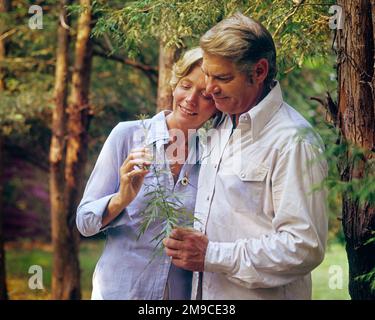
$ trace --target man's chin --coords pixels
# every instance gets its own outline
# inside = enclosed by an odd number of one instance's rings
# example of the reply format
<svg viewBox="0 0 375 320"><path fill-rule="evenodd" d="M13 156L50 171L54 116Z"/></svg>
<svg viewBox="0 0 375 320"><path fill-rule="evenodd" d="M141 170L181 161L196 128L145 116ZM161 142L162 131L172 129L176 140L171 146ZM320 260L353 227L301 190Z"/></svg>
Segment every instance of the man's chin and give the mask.
<svg viewBox="0 0 375 320"><path fill-rule="evenodd" d="M226 99L221 99L215 100L215 105L217 109L223 112L228 112L230 109L229 102L228 104L229 100L230 99L224 98Z"/></svg>

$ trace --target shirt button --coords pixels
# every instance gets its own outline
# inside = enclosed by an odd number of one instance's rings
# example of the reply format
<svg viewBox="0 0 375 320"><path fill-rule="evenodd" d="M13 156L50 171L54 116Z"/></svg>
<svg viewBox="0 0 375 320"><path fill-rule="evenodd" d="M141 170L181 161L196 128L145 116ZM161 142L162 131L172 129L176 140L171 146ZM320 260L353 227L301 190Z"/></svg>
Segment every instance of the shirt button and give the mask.
<svg viewBox="0 0 375 320"><path fill-rule="evenodd" d="M208 201L210 197L208 195L206 199Z"/></svg>
<svg viewBox="0 0 375 320"><path fill-rule="evenodd" d="M214 166L215 170L217 168L217 164L215 164Z"/></svg>
<svg viewBox="0 0 375 320"><path fill-rule="evenodd" d="M241 178L245 178L245 173L241 173Z"/></svg>

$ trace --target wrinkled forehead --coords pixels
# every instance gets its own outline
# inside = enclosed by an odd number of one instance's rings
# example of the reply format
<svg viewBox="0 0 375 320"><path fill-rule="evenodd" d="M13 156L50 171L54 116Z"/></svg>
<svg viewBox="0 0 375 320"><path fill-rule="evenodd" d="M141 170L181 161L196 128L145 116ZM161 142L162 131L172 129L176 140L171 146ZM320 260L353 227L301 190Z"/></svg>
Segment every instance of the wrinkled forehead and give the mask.
<svg viewBox="0 0 375 320"><path fill-rule="evenodd" d="M214 75L218 75L231 73L235 73L237 72L237 68L234 62L221 56L204 53L201 68L204 73L209 76Z"/></svg>

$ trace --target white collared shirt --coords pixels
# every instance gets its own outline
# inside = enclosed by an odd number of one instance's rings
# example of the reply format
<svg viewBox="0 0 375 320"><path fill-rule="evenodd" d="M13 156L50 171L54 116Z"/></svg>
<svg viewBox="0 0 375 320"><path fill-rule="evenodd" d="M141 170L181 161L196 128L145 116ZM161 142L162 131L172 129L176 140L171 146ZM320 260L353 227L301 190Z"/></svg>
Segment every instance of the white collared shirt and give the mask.
<svg viewBox="0 0 375 320"><path fill-rule="evenodd" d="M199 177L197 199L195 210L197 219L193 227L207 234L209 241L206 254L202 285L202 299L311 299L311 279L310 272L323 260L327 235L326 194L325 189L312 190L326 177L327 171L326 161L322 158L323 146L320 137L313 133L309 124L297 111L284 102L279 84L278 83L259 104L240 116L237 128L232 131L233 124L227 115L218 130L212 133L205 152ZM198 287L198 274L194 272L192 298L196 300Z"/></svg>

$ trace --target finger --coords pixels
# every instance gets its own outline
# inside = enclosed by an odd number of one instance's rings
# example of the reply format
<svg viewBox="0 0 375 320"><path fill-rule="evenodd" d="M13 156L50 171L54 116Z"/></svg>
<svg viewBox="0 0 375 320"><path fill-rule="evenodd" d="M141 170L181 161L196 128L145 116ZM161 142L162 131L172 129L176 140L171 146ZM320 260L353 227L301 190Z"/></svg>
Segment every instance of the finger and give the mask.
<svg viewBox="0 0 375 320"><path fill-rule="evenodd" d="M171 238L178 240L183 240L185 236L190 234L194 232L195 232L195 230L191 228L182 228L178 227L173 229L170 235Z"/></svg>
<svg viewBox="0 0 375 320"><path fill-rule="evenodd" d="M172 258L172 261L171 261L176 267L186 269L185 264L184 264L182 259L180 259Z"/></svg>
<svg viewBox="0 0 375 320"><path fill-rule="evenodd" d="M133 160L137 160L141 159L150 163L151 165L151 162L153 159L151 155L147 153L135 153L130 155L128 163ZM126 164L125 165L126 167Z"/></svg>
<svg viewBox="0 0 375 320"><path fill-rule="evenodd" d="M152 160L152 155L148 150L144 148L139 148L141 149L134 149L129 153L127 157L124 161L122 165L122 167L126 166L127 163L132 160L139 158L144 158L148 160Z"/></svg>
<svg viewBox="0 0 375 320"><path fill-rule="evenodd" d="M132 178L137 176L141 177L147 175L145 174L149 173L149 171L145 169L136 169L138 170L134 170L130 172L126 173L126 175L128 178Z"/></svg>
<svg viewBox="0 0 375 320"><path fill-rule="evenodd" d="M142 158L138 158L133 160L128 161L126 165L121 169L122 171L122 173L127 173L132 171L135 170L135 166L139 167L138 168L138 169L150 166L151 164L151 162L146 160Z"/></svg>
<svg viewBox="0 0 375 320"><path fill-rule="evenodd" d="M149 153L141 152L135 152L137 153L133 153L129 154L128 158L128 162L129 161L137 159L141 159L150 160L150 155Z"/></svg>
<svg viewBox="0 0 375 320"><path fill-rule="evenodd" d="M164 246L169 249L176 250L182 249L182 241L175 240L170 238L167 238L163 240L163 242Z"/></svg>
<svg viewBox="0 0 375 320"><path fill-rule="evenodd" d="M130 150L130 153L140 152L144 152L149 149L145 147L140 147L138 148L134 148Z"/></svg>
<svg viewBox="0 0 375 320"><path fill-rule="evenodd" d="M145 147L145 148L132 149L130 153L129 154L129 155L140 154L144 154L145 157L152 158L152 150L149 148Z"/></svg>
<svg viewBox="0 0 375 320"><path fill-rule="evenodd" d="M170 249L166 247L165 250L166 255L173 258L178 259L180 259L179 251L178 250Z"/></svg>

